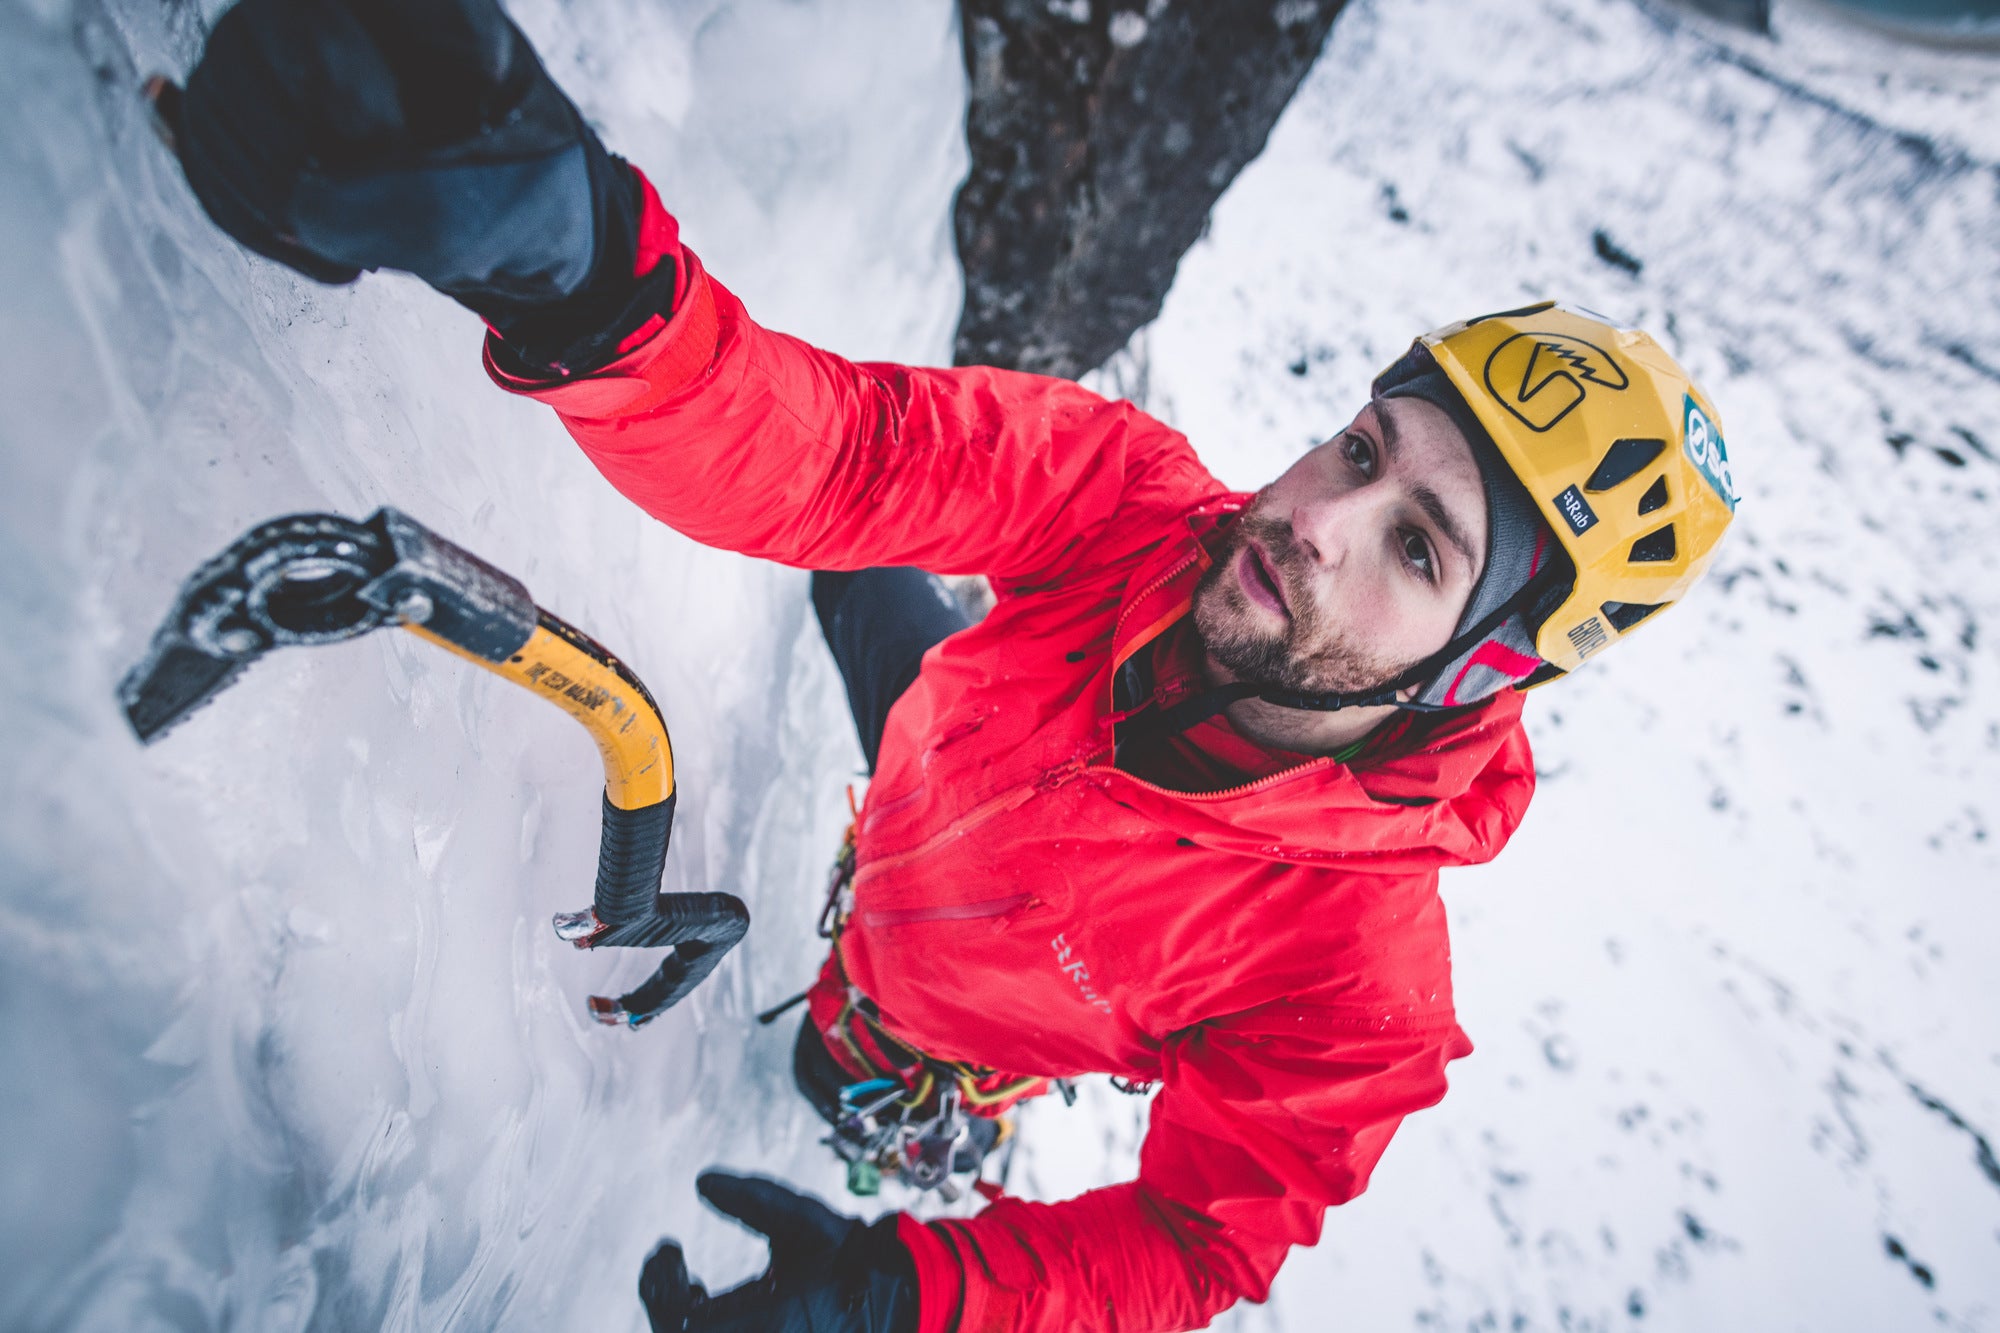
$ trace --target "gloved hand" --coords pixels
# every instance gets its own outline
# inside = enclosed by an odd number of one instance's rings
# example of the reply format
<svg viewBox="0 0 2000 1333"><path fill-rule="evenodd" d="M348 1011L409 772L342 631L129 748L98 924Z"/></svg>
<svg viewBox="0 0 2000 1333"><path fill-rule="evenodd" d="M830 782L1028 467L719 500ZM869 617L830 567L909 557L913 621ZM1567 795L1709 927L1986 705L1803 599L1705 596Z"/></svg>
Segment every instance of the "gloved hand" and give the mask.
<svg viewBox="0 0 2000 1333"><path fill-rule="evenodd" d="M325 283L352 282L362 269L391 268L410 272L479 313L526 362L545 369L588 369L579 360L610 361L619 339L665 308L673 273L644 284L634 274L641 195L636 173L606 150L495 0L245 0L218 21L183 95L156 100L194 192L215 222L244 245Z"/></svg>
<svg viewBox="0 0 2000 1333"><path fill-rule="evenodd" d="M640 1276L640 1293L655 1333L912 1333L917 1326L918 1290L912 1258L896 1234L893 1216L868 1226L773 1181L710 1171L697 1180L697 1189L713 1207L770 1238L771 1261L764 1275L714 1297L691 1279L680 1245L664 1240L649 1257Z"/></svg>

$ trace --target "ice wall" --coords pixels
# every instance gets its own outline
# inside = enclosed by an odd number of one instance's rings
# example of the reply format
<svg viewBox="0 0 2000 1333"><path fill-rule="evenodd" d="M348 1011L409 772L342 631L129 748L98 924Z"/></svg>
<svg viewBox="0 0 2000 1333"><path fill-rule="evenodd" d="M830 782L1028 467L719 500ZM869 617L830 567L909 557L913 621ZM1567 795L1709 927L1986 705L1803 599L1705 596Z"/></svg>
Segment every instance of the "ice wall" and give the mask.
<svg viewBox="0 0 2000 1333"><path fill-rule="evenodd" d="M859 762L828 661L808 633L803 576L699 549L639 515L594 474L545 410L494 391L479 369L477 320L402 277L325 290L238 250L206 222L140 116L137 78L190 66L209 5L0 5L0 402L0 590L15 628L1 648L7 783L0 833L0 1329L642 1328L635 1273L656 1235L679 1230L718 1277L749 1269L755 1247L698 1213L691 1174L712 1159L838 1185L786 1084L787 1029L758 1030L746 1017L810 976L818 884L844 822L841 786ZM618 148L649 168L712 268L775 323L857 355L934 360L946 355L958 294L946 219L962 163L963 76L949 3L579 2L513 5L558 77ZM567 718L399 634L274 658L152 750L135 746L111 692L191 566L263 516L304 508L359 513L393 502L525 580L539 599L630 658L668 712L684 782L669 886L729 888L750 901L758 929L685 1011L636 1036L589 1024L581 997L643 976L647 958L578 955L550 935L548 916L589 900L601 775L593 748Z"/></svg>

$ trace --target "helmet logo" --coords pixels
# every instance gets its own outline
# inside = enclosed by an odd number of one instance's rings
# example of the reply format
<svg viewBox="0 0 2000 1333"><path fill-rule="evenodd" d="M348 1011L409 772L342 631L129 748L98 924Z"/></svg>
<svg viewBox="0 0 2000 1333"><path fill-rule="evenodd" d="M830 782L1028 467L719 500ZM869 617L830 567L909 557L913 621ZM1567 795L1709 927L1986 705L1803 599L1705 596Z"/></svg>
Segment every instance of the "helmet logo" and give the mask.
<svg viewBox="0 0 2000 1333"><path fill-rule="evenodd" d="M1576 486L1572 485L1556 496L1553 503L1576 535L1581 535L1598 522L1598 517Z"/></svg>
<svg viewBox="0 0 2000 1333"><path fill-rule="evenodd" d="M1593 615L1581 623L1570 628L1567 635L1581 658L1587 658L1605 646L1610 640L1599 616Z"/></svg>
<svg viewBox="0 0 2000 1333"><path fill-rule="evenodd" d="M1684 395L1684 448L1704 478L1733 511L1740 497L1736 489L1721 433L1690 395Z"/></svg>
<svg viewBox="0 0 2000 1333"><path fill-rule="evenodd" d="M1485 385L1494 398L1530 429L1539 433L1551 429L1585 399L1588 384L1611 390L1624 390L1631 382L1622 368L1600 347L1578 338L1556 333L1518 333L1501 342L1488 357L1484 369Z"/></svg>

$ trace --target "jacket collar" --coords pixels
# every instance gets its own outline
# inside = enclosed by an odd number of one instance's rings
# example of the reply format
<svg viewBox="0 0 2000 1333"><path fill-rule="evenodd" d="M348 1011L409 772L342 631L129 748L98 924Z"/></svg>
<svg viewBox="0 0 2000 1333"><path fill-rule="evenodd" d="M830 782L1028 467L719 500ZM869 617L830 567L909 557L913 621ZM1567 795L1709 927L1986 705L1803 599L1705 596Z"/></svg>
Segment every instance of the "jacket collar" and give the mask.
<svg viewBox="0 0 2000 1333"><path fill-rule="evenodd" d="M1128 583L1114 631L1112 650L1113 679L1125 662L1189 612L1198 582L1213 563L1207 546L1220 528L1252 501L1249 493L1234 493L1207 502L1185 515L1185 531L1162 543Z"/></svg>

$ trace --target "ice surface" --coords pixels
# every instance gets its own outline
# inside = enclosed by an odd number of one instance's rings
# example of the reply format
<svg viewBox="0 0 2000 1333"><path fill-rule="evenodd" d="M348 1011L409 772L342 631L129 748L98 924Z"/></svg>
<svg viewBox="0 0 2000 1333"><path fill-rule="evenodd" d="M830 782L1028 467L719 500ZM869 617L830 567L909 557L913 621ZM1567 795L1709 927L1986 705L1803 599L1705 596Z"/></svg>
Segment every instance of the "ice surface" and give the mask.
<svg viewBox="0 0 2000 1333"><path fill-rule="evenodd" d="M0 645L8 784L0 832L0 1329L642 1329L633 1279L655 1236L678 1234L711 1282L752 1271L759 1247L694 1203L692 1175L716 1161L840 1190L787 1073L788 1026L761 1030L749 1015L800 986L818 960L810 924L858 755L797 574L700 549L639 516L594 475L544 410L493 391L476 366L476 321L403 278L323 290L236 250L209 227L141 120L140 74L186 69L217 6L15 0L0 7L0 590L15 630ZM1748 499L1709 587L1606 663L1532 701L1544 789L1520 838L1493 868L1450 876L1462 1021L1479 1044L1445 1105L1411 1120L1365 1195L1230 1328L2000 1328L2000 1031L1996 1031L2000 396L2000 82L1991 63L1884 45L1781 4L1772 44L1620 0L1359 2L1121 374L1231 481L1254 486L1354 409L1372 372L1422 327L1548 291L1656 328L1712 385ZM769 322L859 356L934 360L946 354L957 294L947 228L963 93L951 7L940 0L539 0L514 11L610 142L649 169L707 263ZM191 565L270 513L394 503L525 580L540 600L631 658L669 713L684 787L668 887L729 889L751 902L753 932L694 999L636 1036L592 1026L581 997L640 978L653 960L578 955L552 937L548 915L586 902L596 839L597 759L571 722L402 635L274 658L152 750L132 743L111 694ZM1033 1108L1013 1183L1049 1198L1128 1174L1144 1106L1093 1083L1078 1109Z"/></svg>
<svg viewBox="0 0 2000 1333"><path fill-rule="evenodd" d="M692 1172L714 1160L839 1187L787 1082L788 1029L757 1029L746 1016L803 984L818 963L811 925L857 757L828 659L807 634L803 576L697 548L637 513L596 476L545 409L496 393L479 369L477 320L405 278L323 290L236 249L205 221L139 114L138 76L186 69L198 47L196 12L133 4L0 8L5 460L0 578L19 631L8 636L1 956L0 1328L641 1328L636 1269L658 1234L681 1233L710 1277L748 1272L756 1247L696 1205ZM948 345L957 285L946 220L962 166L962 77L951 10L944 3L739 3L532 5L515 10L589 114L677 200L690 238L760 311L860 355L933 359ZM153 749L139 750L113 706L112 688L193 564L268 514L323 507L358 515L390 501L525 580L539 599L631 659L668 712L684 781L669 887L729 888L750 900L760 928L688 1006L637 1036L589 1023L582 997L638 981L658 957L580 955L553 938L548 918L589 901L601 775L594 749L569 719L401 634L272 658Z"/></svg>

